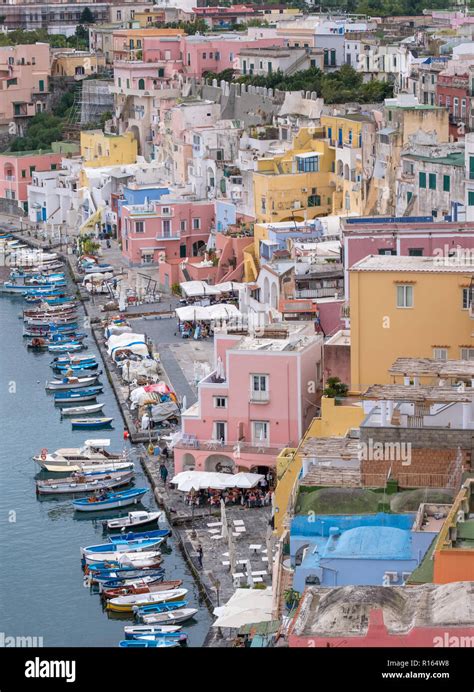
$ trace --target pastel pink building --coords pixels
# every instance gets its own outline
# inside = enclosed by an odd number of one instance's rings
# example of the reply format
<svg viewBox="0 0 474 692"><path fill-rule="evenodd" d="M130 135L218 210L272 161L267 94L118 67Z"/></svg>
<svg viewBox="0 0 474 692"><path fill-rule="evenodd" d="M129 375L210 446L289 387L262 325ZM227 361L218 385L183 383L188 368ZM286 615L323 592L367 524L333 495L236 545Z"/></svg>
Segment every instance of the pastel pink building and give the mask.
<svg viewBox="0 0 474 692"><path fill-rule="evenodd" d="M35 172L44 172L54 170L61 168L61 160L65 154L51 152L47 153L43 153L39 152L26 152L6 153L0 154L0 198L16 201L18 206L27 212L28 186L32 181L32 174Z"/></svg>
<svg viewBox="0 0 474 692"><path fill-rule="evenodd" d="M399 218L393 223L384 218L379 219L375 217L370 219L358 218L346 219L342 221L343 229L343 247L346 300L348 296L349 281L348 276L349 269L357 262L369 255L380 254L390 254L402 256L435 256L440 253L447 257L450 252L455 253L457 248L468 249L474 249L474 222L421 222L409 217L405 219Z"/></svg>
<svg viewBox="0 0 474 692"><path fill-rule="evenodd" d="M275 46L284 46L288 42L283 38L249 38L245 35L234 34L222 35L194 35L181 37L181 48L186 76L200 77L206 72L220 72L227 69L236 69L237 59L242 49L257 48L263 48Z"/></svg>
<svg viewBox="0 0 474 692"><path fill-rule="evenodd" d="M187 257L196 257L206 244L214 221L214 203L206 200L192 201L164 196L160 200L142 204L123 205L121 218L122 252L130 265L160 264L168 260L182 261Z"/></svg>
<svg viewBox="0 0 474 692"><path fill-rule="evenodd" d="M213 471L226 467L234 471L275 467L277 454L284 447L295 447L315 414L316 395L321 375L321 358L323 338L311 332L307 325L295 323L267 329L259 336L242 336L242 329L216 330L214 344L216 369L198 384L198 401L183 413L181 439L174 447L175 472L190 469Z"/></svg>
<svg viewBox="0 0 474 692"><path fill-rule="evenodd" d="M0 47L0 126L14 122L17 126L17 134L22 134L23 118L31 117L46 108L46 99L49 89L49 78L51 74L49 44L36 43L34 44Z"/></svg>

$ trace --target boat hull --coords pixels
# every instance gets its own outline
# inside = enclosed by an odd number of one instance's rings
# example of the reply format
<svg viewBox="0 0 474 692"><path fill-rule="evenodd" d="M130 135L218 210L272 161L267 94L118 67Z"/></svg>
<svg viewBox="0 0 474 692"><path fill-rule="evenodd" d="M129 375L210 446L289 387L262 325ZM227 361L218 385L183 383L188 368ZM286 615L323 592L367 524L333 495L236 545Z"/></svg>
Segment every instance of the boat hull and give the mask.
<svg viewBox="0 0 474 692"><path fill-rule="evenodd" d="M116 477L111 476L103 480L95 480L84 483L79 483L75 482L65 483L58 482L51 484L47 481L37 481L36 490L37 494L41 495L52 494L69 494L90 493L98 490L119 487L127 485L133 480L134 472L130 472Z"/></svg>
<svg viewBox="0 0 474 692"><path fill-rule="evenodd" d="M120 496L116 496L112 499L88 503L88 502L77 501L73 503L75 510L85 512L104 511L139 503L147 491L147 489L143 489L129 496L124 495Z"/></svg>

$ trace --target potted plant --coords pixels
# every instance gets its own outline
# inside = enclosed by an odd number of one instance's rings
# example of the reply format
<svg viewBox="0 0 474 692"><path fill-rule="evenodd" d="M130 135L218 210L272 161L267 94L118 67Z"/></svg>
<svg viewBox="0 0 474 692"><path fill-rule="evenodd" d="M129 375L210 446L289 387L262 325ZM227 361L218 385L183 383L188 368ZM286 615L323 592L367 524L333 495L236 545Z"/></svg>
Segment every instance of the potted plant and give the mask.
<svg viewBox="0 0 474 692"><path fill-rule="evenodd" d="M287 610L291 611L296 608L299 603L301 598L301 594L297 591L292 588L288 588L284 593L285 602Z"/></svg>

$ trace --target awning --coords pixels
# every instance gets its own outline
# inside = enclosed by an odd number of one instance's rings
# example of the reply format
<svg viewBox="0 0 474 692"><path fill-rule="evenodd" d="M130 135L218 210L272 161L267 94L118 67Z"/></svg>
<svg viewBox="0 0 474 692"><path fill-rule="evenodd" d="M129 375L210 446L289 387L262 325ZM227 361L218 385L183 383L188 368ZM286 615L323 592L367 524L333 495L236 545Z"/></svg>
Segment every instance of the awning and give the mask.
<svg viewBox="0 0 474 692"><path fill-rule="evenodd" d="M396 132L397 130L393 128L387 127L380 129L377 134L382 135L390 135Z"/></svg>
<svg viewBox="0 0 474 692"><path fill-rule="evenodd" d="M216 627L239 628L249 624L267 622L272 621L272 611L273 593L271 587L263 590L251 589L237 589L227 603L223 606L214 609L213 613L217 616L217 620L211 626Z"/></svg>
<svg viewBox="0 0 474 692"><path fill-rule="evenodd" d="M185 295L189 297L199 296L220 295L220 290L215 287L210 285L203 281L188 281L180 283L181 289Z"/></svg>
<svg viewBox="0 0 474 692"><path fill-rule="evenodd" d="M314 151L310 152L304 153L294 155L298 158L305 159L312 158L316 156L322 156L323 154L319 152Z"/></svg>

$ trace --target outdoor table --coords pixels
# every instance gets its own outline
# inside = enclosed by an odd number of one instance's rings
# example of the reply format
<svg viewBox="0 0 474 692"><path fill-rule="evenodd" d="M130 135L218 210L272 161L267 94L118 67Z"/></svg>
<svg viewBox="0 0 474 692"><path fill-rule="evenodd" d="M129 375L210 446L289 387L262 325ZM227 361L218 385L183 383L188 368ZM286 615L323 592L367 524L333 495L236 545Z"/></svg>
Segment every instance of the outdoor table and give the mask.
<svg viewBox="0 0 474 692"><path fill-rule="evenodd" d="M252 544L249 546L249 550L254 551L252 552L257 553L262 547L262 545L260 544Z"/></svg>

